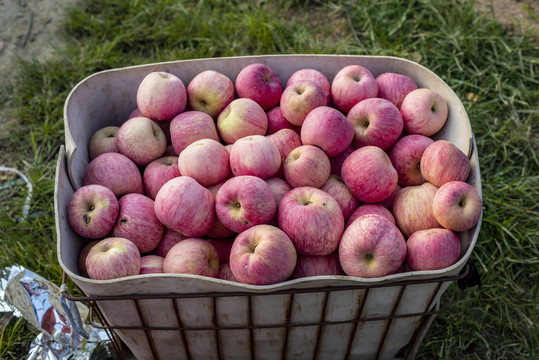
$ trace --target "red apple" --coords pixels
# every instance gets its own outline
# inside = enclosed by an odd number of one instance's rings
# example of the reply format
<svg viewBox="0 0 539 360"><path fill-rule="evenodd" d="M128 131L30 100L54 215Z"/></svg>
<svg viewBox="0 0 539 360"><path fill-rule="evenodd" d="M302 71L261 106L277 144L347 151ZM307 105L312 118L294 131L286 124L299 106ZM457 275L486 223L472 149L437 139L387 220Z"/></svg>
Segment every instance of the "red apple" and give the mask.
<svg viewBox="0 0 539 360"><path fill-rule="evenodd" d="M482 210L482 201L480 196L476 190L468 183L460 181L451 181L441 186L437 191L434 197L432 207L434 216L439 223L445 228L459 232L468 230L477 224L481 216Z"/></svg>
<svg viewBox="0 0 539 360"><path fill-rule="evenodd" d="M74 192L70 200L67 211L68 219L70 226L77 234L86 238L97 239L109 234L113 227L119 212L119 205L116 197L112 191L106 187L101 185L94 184L83 186Z"/></svg>
<svg viewBox="0 0 539 360"><path fill-rule="evenodd" d="M339 155L335 157L331 157L330 160L331 170L331 174L338 175L336 176L341 176L341 172L342 166L347 157L357 149L353 148L355 147L349 146L344 152Z"/></svg>
<svg viewBox="0 0 539 360"><path fill-rule="evenodd" d="M281 166L277 174L280 177L284 177L284 163L289 153L296 148L303 145L299 134L293 130L289 129L282 129L267 136L271 141L275 144L279 151L281 156Z"/></svg>
<svg viewBox="0 0 539 360"><path fill-rule="evenodd" d="M163 235L158 245L154 250L153 253L158 256L165 257L168 252L173 246L179 242L188 238L188 237L174 230L169 228L165 228Z"/></svg>
<svg viewBox="0 0 539 360"><path fill-rule="evenodd" d="M437 140L428 146L423 153L420 163L420 167L421 173L426 180L439 187L450 181L466 181L471 169L469 158L455 145L447 140Z"/></svg>
<svg viewBox="0 0 539 360"><path fill-rule="evenodd" d="M278 206L283 196L287 194L288 192L292 190L292 186L291 186L284 180L280 178L276 177L272 177L265 180L268 184L270 187L274 196L276 201L276 205Z"/></svg>
<svg viewBox="0 0 539 360"><path fill-rule="evenodd" d="M285 118L281 110L280 106L277 106L267 111L268 126L266 134L267 135L273 134L282 129L290 129L294 131L299 134L300 130L300 127L292 124Z"/></svg>
<svg viewBox="0 0 539 360"><path fill-rule="evenodd" d="M206 235L209 238L220 239L229 238L235 235L235 232L229 229L221 222L217 216L216 217L215 222ZM208 190L210 190L215 199L219 190L221 188L225 181L220 182L220 183L207 187Z"/></svg>
<svg viewBox="0 0 539 360"><path fill-rule="evenodd" d="M334 157L339 155L345 151L351 144L354 137L354 128L352 124L342 113L335 109L327 106L320 106L309 112L305 119L301 128L301 140L304 145L314 145L319 147L326 153L328 157Z"/></svg>
<svg viewBox="0 0 539 360"><path fill-rule="evenodd" d="M185 86L181 79L174 75L166 72L152 72L145 76L139 85L136 96L137 106L144 116L157 121L163 121L170 120L185 109L187 101L187 94Z"/></svg>
<svg viewBox="0 0 539 360"><path fill-rule="evenodd" d="M269 223L275 215L276 209L276 202L270 187L265 181L257 177L245 175L232 178L226 181L218 191L215 202L215 207L218 218L227 228L235 232L240 233L256 225L265 224Z"/></svg>
<svg viewBox="0 0 539 360"><path fill-rule="evenodd" d="M163 272L168 273L189 274L210 277L216 277L219 271L219 259L216 249L206 240L199 238L188 238L174 245L167 254L164 260L163 267Z"/></svg>
<svg viewBox="0 0 539 360"><path fill-rule="evenodd" d="M219 268L219 272L217 276L217 278L224 280L235 282L237 282L237 280L233 274L229 262L226 262L228 263L220 264Z"/></svg>
<svg viewBox="0 0 539 360"><path fill-rule="evenodd" d="M294 279L315 276L345 275L339 261L338 252L336 251L330 254L322 256L315 256L298 254L296 267L289 279Z"/></svg>
<svg viewBox="0 0 539 360"><path fill-rule="evenodd" d="M229 158L229 153L220 142L210 139L202 139L194 142L189 145L179 154L178 163L181 175L191 177L204 187L210 186L219 183L228 177L230 173Z"/></svg>
<svg viewBox="0 0 539 360"><path fill-rule="evenodd" d="M340 206L343 213L344 221L346 222L352 214L358 207L360 204L359 200L357 200L346 186L343 181L341 177L336 175L330 175L327 181L320 189L326 192L334 198Z"/></svg>
<svg viewBox="0 0 539 360"><path fill-rule="evenodd" d="M377 203L389 197L397 185L398 180L398 176L396 171L392 165L388 155L381 149L375 146L365 146L358 149L348 156L342 166L341 175L346 185L355 197L362 202L369 203Z"/></svg>
<svg viewBox="0 0 539 360"><path fill-rule="evenodd" d="M102 185L112 190L116 197L129 193L143 193L143 187L142 176L136 164L125 155L118 153L104 153L92 160L85 169L83 180L83 185L97 184Z"/></svg>
<svg viewBox="0 0 539 360"><path fill-rule="evenodd" d="M163 157L170 156L172 156L177 157L177 153L176 153L172 144L168 144L164 154L163 153Z"/></svg>
<svg viewBox="0 0 539 360"><path fill-rule="evenodd" d="M202 186L193 178L186 176L181 176L170 180L161 187L155 199L155 213L160 222L166 226L175 230L187 236L193 237L205 235L211 228L215 220L215 202L214 197L210 191Z"/></svg>
<svg viewBox="0 0 539 360"><path fill-rule="evenodd" d="M230 152L230 167L234 176L249 175L256 176L265 179L274 176L279 170L281 166L281 155L276 145L267 137L260 135L253 135L238 139L234 144Z"/></svg>
<svg viewBox="0 0 539 360"><path fill-rule="evenodd" d="M163 266L164 258L160 256L154 255L146 255L141 257L141 265L139 273L141 275L146 274L163 273Z"/></svg>
<svg viewBox="0 0 539 360"><path fill-rule="evenodd" d="M407 94L414 90L416 90L418 87L414 80L405 75L389 72L385 72L376 77L376 81L378 88L378 97L392 102L396 107L400 109L402 103Z"/></svg>
<svg viewBox="0 0 539 360"><path fill-rule="evenodd" d="M448 229L443 229L435 228L416 231L409 238L407 242L407 252L406 263L411 269L416 271L427 270L437 270L446 268L454 264L458 261L460 254L460 242L458 236L452 231Z"/></svg>
<svg viewBox="0 0 539 360"><path fill-rule="evenodd" d="M117 141L117 135L119 128L118 126L107 126L100 129L93 134L89 142L89 152L90 160L92 160L103 153L114 152L118 153L119 152Z"/></svg>
<svg viewBox="0 0 539 360"><path fill-rule="evenodd" d="M122 238L112 237L101 240L90 249L85 262L87 272L90 278L96 280L107 280L140 274L139 273L141 264L141 257L136 245L128 239Z"/></svg>
<svg viewBox="0 0 539 360"><path fill-rule="evenodd" d="M86 269L86 261L87 255L88 255L91 248L98 243L101 239L97 240L94 240L90 241L84 245L79 254L78 261L78 266L79 274L84 277L89 277L89 276Z"/></svg>
<svg viewBox="0 0 539 360"><path fill-rule="evenodd" d="M382 216L388 219L392 224L396 224L394 217L390 210L379 204L362 204L355 210L349 218L348 222L346 226L347 227L355 220L363 215L374 214Z"/></svg>
<svg viewBox="0 0 539 360"><path fill-rule="evenodd" d="M287 120L294 125L301 126L309 112L317 107L326 105L326 95L319 85L311 81L307 81L303 80L292 84L283 91L280 102L281 111Z"/></svg>
<svg viewBox="0 0 539 360"><path fill-rule="evenodd" d="M235 278L242 283L257 285L264 285L275 284L286 280L292 273L296 265L297 257L297 253L291 240L283 231L276 227L268 225L257 225L239 234L236 238L232 246L230 256L230 267Z"/></svg>
<svg viewBox="0 0 539 360"><path fill-rule="evenodd" d="M290 76L287 82L286 87L290 86L294 83L307 80L315 83L321 87L323 91L326 96L326 104L324 105L329 105L331 101L331 86L327 78L324 74L319 71L314 69L305 68L296 71Z"/></svg>
<svg viewBox="0 0 539 360"><path fill-rule="evenodd" d="M297 187L284 196L279 204L278 213L278 222L279 226L290 238L299 254L308 255L327 255L336 250L338 246L344 227L344 218L340 207L336 200L324 191L313 187Z"/></svg>
<svg viewBox="0 0 539 360"><path fill-rule="evenodd" d="M206 113L215 119L219 114L234 98L234 85L230 79L225 75L219 72L212 70L205 70L197 74L190 82L187 87L188 101L189 109Z"/></svg>
<svg viewBox="0 0 539 360"><path fill-rule="evenodd" d="M137 194L126 194L120 198L119 203L120 210L113 231L114 236L119 237L126 238L132 241L137 247L141 253L146 253L155 249L158 245L162 237L164 230L164 225L157 219L154 209L154 201L145 195Z"/></svg>
<svg viewBox="0 0 539 360"><path fill-rule="evenodd" d="M394 200L392 212L398 227L407 239L415 231L433 228L437 228L441 227L434 215L432 209L432 205L434 197L438 188L429 182L426 182L421 185L404 187L400 190Z"/></svg>
<svg viewBox="0 0 539 360"><path fill-rule="evenodd" d="M398 174L399 182L402 186L407 186L420 185L426 181L421 173L420 163L423 153L428 146L434 142L431 138L421 135L416 134L414 135L407 135L399 139L391 148L389 156L394 167Z"/></svg>
<svg viewBox="0 0 539 360"><path fill-rule="evenodd" d="M237 76L235 83L236 92L240 98L248 98L255 101L266 111L279 104L280 99L282 92L282 86L276 73L267 65L259 63L255 63L246 66L241 70Z"/></svg>
<svg viewBox="0 0 539 360"><path fill-rule="evenodd" d="M142 178L145 192L153 201L160 188L169 180L181 175L178 165L178 156L165 156L154 160L147 165L144 169Z"/></svg>
<svg viewBox="0 0 539 360"><path fill-rule="evenodd" d="M401 114L399 110L394 104L387 100L379 98L369 98L361 101L354 106L349 112L347 116L348 120L353 126L354 131L353 146L357 148L369 145L380 147L384 151L390 148L397 140L401 134L403 129L403 122Z"/></svg>
<svg viewBox="0 0 539 360"><path fill-rule="evenodd" d="M222 140L228 144L233 144L239 139L251 135L265 135L268 125L267 116L263 108L254 101L247 98L238 98L229 103L218 116L217 121L217 126L218 132Z"/></svg>
<svg viewBox="0 0 539 360"><path fill-rule="evenodd" d="M156 121L156 124L160 127L163 132L165 136L167 147L167 149L170 144L171 146L171 140L170 125L172 121L173 120L169 120L165 121Z"/></svg>
<svg viewBox="0 0 539 360"><path fill-rule="evenodd" d="M378 89L375 78L369 70L359 65L349 65L341 69L335 76L331 85L331 95L336 107L344 113L348 113L353 106L362 100L369 98L373 98L377 96Z"/></svg>
<svg viewBox="0 0 539 360"><path fill-rule="evenodd" d="M208 241L213 245L216 250L218 254L220 264L228 263L230 259L230 252L235 238L233 236L232 238L220 239L213 239L209 238Z"/></svg>
<svg viewBox="0 0 539 360"><path fill-rule="evenodd" d="M153 160L163 156L167 146L166 138L164 133L156 122L146 117L135 117L124 122L118 131L117 136L118 147L120 152L130 158L136 165L146 165Z"/></svg>
<svg viewBox="0 0 539 360"><path fill-rule="evenodd" d="M396 196L398 193L402 188L403 187L398 184L397 184L394 190L389 197L377 203L378 204L383 206L389 210L390 211L392 211L393 207L394 200Z"/></svg>
<svg viewBox="0 0 539 360"><path fill-rule="evenodd" d="M349 225L344 232L341 241L339 248L339 259L344 272L350 276L366 278L372 278L385 276L394 273L402 264L406 257L406 242L403 236L397 227L384 217L379 215L371 214L361 216Z"/></svg>
<svg viewBox="0 0 539 360"><path fill-rule="evenodd" d="M195 141L208 138L216 141L220 141L214 121L212 117L206 113L198 111L188 111L178 115L171 121L170 128L172 145L176 154L180 154L186 147Z"/></svg>
<svg viewBox="0 0 539 360"><path fill-rule="evenodd" d="M134 108L130 114L129 113L128 119L130 119L136 117L143 117L144 115L137 106L135 109Z"/></svg>
<svg viewBox="0 0 539 360"><path fill-rule="evenodd" d="M407 94L402 103L400 110L403 118L404 128L408 134L418 134L426 136L432 136L440 130L446 122L448 114L448 108L445 99L437 92L433 90L425 88L419 88Z"/></svg>
<svg viewBox="0 0 539 360"><path fill-rule="evenodd" d="M319 188L326 182L330 175L331 167L329 159L323 150L313 145L303 145L291 151L286 158L283 166L283 170L286 181L293 187L308 186Z"/></svg>

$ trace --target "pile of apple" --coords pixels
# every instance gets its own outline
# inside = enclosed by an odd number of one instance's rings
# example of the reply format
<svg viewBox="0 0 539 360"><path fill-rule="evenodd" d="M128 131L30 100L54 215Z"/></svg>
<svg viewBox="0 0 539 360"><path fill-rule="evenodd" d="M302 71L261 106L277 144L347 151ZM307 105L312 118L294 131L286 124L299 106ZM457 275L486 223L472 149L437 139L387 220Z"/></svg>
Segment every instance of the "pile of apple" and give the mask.
<svg viewBox="0 0 539 360"><path fill-rule="evenodd" d="M180 78L167 72L151 72L140 83L136 97L137 107L120 127L108 126L97 131L89 141L90 160L84 175L84 185L73 194L68 209L68 218L73 231L89 240L79 255L79 270L82 275L99 280L149 273L175 273L199 275L257 285L273 284L296 278L321 275L344 275L367 278L380 277L399 272L443 269L458 261L460 254L459 232L472 228L479 221L482 207L480 196L466 181L470 171L470 160L458 147L448 141L431 139L446 123L448 110L444 97L431 89L421 88L408 76L387 72L375 78L368 69L358 65L346 66L337 73L331 84L323 73L313 69L301 69L294 73L283 87L276 73L264 63L244 67L235 80L213 70L201 71L186 87Z"/></svg>

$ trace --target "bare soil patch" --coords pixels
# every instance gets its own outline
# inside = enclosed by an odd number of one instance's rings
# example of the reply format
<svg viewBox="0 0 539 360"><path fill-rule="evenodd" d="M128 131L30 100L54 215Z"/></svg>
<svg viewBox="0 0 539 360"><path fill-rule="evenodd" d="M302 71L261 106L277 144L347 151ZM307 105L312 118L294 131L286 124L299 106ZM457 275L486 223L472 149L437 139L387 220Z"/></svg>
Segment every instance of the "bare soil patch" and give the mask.
<svg viewBox="0 0 539 360"><path fill-rule="evenodd" d="M75 3L78 0L0 0L0 27L2 31L0 35L0 79L4 79L12 73L18 58L27 59L36 59L41 60L52 54L54 47L60 45L58 33L58 28L64 15L64 7Z"/></svg>
<svg viewBox="0 0 539 360"><path fill-rule="evenodd" d="M505 26L513 27L516 31L531 30L537 35L539 34L539 1L535 0L475 0L475 6L476 10L493 15L497 22Z"/></svg>

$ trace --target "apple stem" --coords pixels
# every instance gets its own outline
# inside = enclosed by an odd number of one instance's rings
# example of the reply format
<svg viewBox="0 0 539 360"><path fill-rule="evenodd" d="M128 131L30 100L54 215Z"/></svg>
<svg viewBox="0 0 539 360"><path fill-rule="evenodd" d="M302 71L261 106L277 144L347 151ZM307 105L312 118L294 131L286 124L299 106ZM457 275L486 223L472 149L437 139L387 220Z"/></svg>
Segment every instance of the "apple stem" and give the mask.
<svg viewBox="0 0 539 360"><path fill-rule="evenodd" d="M373 259L373 255L369 253L365 255L366 260L370 261L371 260Z"/></svg>

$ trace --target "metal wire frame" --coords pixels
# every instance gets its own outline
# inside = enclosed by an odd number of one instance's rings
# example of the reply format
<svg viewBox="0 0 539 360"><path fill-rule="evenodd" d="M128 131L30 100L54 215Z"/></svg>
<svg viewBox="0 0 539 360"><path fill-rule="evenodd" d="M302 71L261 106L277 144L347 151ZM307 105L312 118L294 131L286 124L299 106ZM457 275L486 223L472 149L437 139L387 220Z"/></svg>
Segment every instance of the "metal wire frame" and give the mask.
<svg viewBox="0 0 539 360"><path fill-rule="evenodd" d="M265 293L255 293L246 291L173 294L161 294L106 296L96 296L76 297L69 294L67 290L61 294L70 301L80 301L88 303L90 308L90 322L94 327L106 330L119 357L125 359L123 350L125 346L115 330L139 330L144 332L155 358L158 359L155 342L150 331L180 331L188 359L192 359L189 350L185 331L214 331L217 340L219 337L219 331L234 330L249 330L251 349L251 358L255 358L254 353L253 330L258 329L284 328L285 332L282 358L284 359L287 346L289 328L318 326L315 350L314 354L318 353L323 326L350 324L354 326L348 341L345 358L348 358L358 325L363 322L380 321L386 321L382 337L377 352L377 360L382 353L388 332L394 319L417 317L422 317L408 345L408 351L402 357L408 360L412 359L415 354L413 348L418 345L423 327L437 314L441 313L445 308L441 298L439 304L434 302L443 284L465 278L470 273L470 265L467 263L459 275L430 279L421 279L379 284L359 284L342 286L279 290ZM145 324L139 302L140 300L163 299L181 299L208 298L212 299L213 309L213 318L218 320L218 313L216 303L217 299L224 297L248 297L248 324L233 326L199 326L195 327L183 326L176 302L173 302L175 313L179 326L149 326ZM253 325L252 302L252 297L267 296L271 295L288 295L292 297L289 303L285 323L257 325ZM334 321L326 320L327 302L330 293L348 290L366 290L354 319ZM134 301L142 326L123 326L109 325L98 306L99 301L114 301L129 300ZM294 323L290 322L293 295L306 293L324 293L321 321ZM389 315L365 318L361 317L370 289L383 287L401 287ZM427 304L425 311L401 314L396 313L407 285L437 283L435 290ZM220 341L216 341L219 358L221 357ZM64 284L66 278L64 272Z"/></svg>

